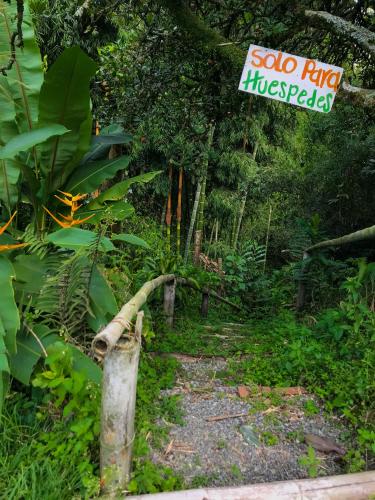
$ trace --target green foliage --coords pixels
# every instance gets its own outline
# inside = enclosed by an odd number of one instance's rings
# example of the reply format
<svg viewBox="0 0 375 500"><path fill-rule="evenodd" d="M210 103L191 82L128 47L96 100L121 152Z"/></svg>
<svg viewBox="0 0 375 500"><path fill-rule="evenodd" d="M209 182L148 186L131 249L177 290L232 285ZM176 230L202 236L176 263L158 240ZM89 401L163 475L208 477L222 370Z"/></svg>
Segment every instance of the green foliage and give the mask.
<svg viewBox="0 0 375 500"><path fill-rule="evenodd" d="M270 446L274 446L278 444L279 442L279 440L277 436L271 432L269 431L264 431L261 435L261 439L264 443L265 445Z"/></svg>
<svg viewBox="0 0 375 500"><path fill-rule="evenodd" d="M254 286L254 282L261 277L262 272L265 259L265 248L263 245L259 245L256 241L250 241L244 245L243 251L239 254L228 254L224 262L225 280L228 284L230 288L230 293L244 293L250 290Z"/></svg>
<svg viewBox="0 0 375 500"><path fill-rule="evenodd" d="M307 471L310 478L316 478L318 475L318 473L320 465L320 459L316 456L314 448L311 446L308 447L307 455L301 456L298 461L301 466L305 467Z"/></svg>
<svg viewBox="0 0 375 500"><path fill-rule="evenodd" d="M100 395L99 386L89 381L84 373L74 370L73 357L70 350L63 343L57 343L49 349L49 354L45 361L46 368L37 374L33 381L33 386L48 390L43 399L43 410L38 413L38 418L44 420L57 413L59 421L54 426L53 430L40 435L36 448L36 456L40 461L46 455L61 463L69 462L75 466L79 473L81 486L86 492L86 496L90 497L98 492L99 482L95 475L97 471L93 464L98 452L97 447L99 436L99 425Z"/></svg>
<svg viewBox="0 0 375 500"><path fill-rule="evenodd" d="M134 445L134 470L128 489L133 493L153 493L161 491L168 491L179 489L183 486L181 478L177 477L170 468L157 466L149 460L148 455L150 451L148 437L151 434L153 446L160 446L162 438L167 436L166 430L155 424L155 419L159 416L172 423L182 423L178 402L175 398L160 397L160 390L173 387L176 370L178 364L174 359L151 357L143 355L141 359L138 377L136 414L137 432Z"/></svg>
<svg viewBox="0 0 375 500"><path fill-rule="evenodd" d="M0 419L0 479L1 497L9 499L27 498L32 500L61 498L63 500L70 500L76 495L82 492L81 487L80 476L75 463L70 462L70 457L66 457L64 462L57 461L49 454L44 455L42 460L37 460L35 450L37 438L40 434L46 432L48 428L53 429L54 424L53 420L47 419L42 421L36 417L39 403L38 398L30 399L21 394L11 393L5 403L4 412Z"/></svg>

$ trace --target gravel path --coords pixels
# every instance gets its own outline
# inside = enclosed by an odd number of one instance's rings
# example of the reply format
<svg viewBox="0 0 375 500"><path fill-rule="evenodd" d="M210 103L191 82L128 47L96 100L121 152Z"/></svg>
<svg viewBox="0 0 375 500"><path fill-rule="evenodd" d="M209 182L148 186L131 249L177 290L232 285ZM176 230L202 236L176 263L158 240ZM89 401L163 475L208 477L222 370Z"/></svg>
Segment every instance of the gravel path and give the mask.
<svg viewBox="0 0 375 500"><path fill-rule="evenodd" d="M193 487L234 485L309 477L307 470L297 462L300 457L307 454L307 446L303 441L303 432L311 433L330 438L338 442L342 428L339 421L324 416L321 406L316 398L311 395L283 396L259 392L242 399L238 396L237 387L227 387L215 374L226 368L226 360L219 358L202 359L185 356L175 356L181 361L182 373L173 390L165 391L165 394L180 394L184 420L184 426L171 425L169 440L164 449L153 451L153 461L169 467L183 475L187 484ZM325 454L317 451L316 456L319 461L319 476L341 473L340 462L336 454ZM211 418L232 415L232 417L219 420Z"/></svg>

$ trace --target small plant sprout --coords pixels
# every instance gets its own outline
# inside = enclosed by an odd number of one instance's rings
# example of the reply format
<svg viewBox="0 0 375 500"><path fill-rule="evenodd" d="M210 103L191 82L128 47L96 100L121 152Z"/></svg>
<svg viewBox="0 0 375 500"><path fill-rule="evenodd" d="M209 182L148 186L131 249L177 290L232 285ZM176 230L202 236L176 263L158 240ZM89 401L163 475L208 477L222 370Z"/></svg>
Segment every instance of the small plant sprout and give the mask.
<svg viewBox="0 0 375 500"><path fill-rule="evenodd" d="M318 472L320 465L321 460L317 457L314 448L311 446L308 447L307 455L303 455L298 459L298 463L306 469L310 478L315 478L318 476Z"/></svg>

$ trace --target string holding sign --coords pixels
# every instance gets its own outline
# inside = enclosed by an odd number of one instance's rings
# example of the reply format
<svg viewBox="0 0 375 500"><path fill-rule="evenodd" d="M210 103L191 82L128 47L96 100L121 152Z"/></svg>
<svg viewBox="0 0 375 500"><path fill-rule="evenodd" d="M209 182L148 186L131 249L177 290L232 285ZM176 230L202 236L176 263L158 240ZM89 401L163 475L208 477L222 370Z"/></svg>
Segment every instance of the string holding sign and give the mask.
<svg viewBox="0 0 375 500"><path fill-rule="evenodd" d="M330 112L344 69L317 61L254 45L250 45L240 82L239 90L262 96L325 113Z"/></svg>

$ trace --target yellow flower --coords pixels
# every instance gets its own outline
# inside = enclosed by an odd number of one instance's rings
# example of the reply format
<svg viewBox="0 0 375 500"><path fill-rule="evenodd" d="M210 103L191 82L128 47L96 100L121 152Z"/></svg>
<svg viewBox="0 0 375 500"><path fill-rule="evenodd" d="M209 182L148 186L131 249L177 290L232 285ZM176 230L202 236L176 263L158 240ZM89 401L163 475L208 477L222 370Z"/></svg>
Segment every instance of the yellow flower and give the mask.
<svg viewBox="0 0 375 500"><path fill-rule="evenodd" d="M19 243L17 244L6 244L0 245L0 252L1 252L17 248L23 247L27 245L27 243ZM14 213L6 224L0 228L0 235L2 235L6 230L9 226L14 218L17 212L16 210Z"/></svg>

